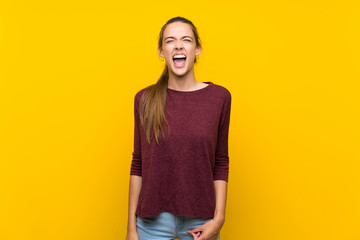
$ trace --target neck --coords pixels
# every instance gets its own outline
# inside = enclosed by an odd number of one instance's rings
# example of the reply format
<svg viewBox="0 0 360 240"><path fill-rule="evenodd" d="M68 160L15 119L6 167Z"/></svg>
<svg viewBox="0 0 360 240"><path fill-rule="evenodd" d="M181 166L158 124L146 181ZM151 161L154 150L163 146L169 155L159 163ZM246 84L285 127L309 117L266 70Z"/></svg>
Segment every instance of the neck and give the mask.
<svg viewBox="0 0 360 240"><path fill-rule="evenodd" d="M172 89L183 91L187 91L195 89L200 85L200 81L199 83L195 78L193 68L192 71L190 71L186 74L182 76L175 75L174 73L170 72L169 71L168 87Z"/></svg>

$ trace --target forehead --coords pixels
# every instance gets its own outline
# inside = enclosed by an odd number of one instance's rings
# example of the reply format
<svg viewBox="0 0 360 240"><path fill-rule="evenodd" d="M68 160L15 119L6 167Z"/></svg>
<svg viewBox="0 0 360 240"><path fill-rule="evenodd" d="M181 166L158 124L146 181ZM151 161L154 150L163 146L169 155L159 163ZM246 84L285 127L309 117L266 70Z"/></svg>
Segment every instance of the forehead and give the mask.
<svg viewBox="0 0 360 240"><path fill-rule="evenodd" d="M189 36L193 37L193 33L191 28L189 24L180 22L173 22L175 23L168 24L165 29L164 32L164 38L171 36L176 37Z"/></svg>

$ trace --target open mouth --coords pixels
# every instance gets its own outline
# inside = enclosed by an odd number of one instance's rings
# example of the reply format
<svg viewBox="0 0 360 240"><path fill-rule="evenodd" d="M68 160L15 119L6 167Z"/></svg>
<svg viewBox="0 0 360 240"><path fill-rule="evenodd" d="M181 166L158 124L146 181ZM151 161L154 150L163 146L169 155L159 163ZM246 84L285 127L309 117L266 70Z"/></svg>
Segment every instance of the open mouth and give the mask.
<svg viewBox="0 0 360 240"><path fill-rule="evenodd" d="M173 61L176 67L183 67L185 64L186 60L186 56L184 55L176 55L173 57Z"/></svg>

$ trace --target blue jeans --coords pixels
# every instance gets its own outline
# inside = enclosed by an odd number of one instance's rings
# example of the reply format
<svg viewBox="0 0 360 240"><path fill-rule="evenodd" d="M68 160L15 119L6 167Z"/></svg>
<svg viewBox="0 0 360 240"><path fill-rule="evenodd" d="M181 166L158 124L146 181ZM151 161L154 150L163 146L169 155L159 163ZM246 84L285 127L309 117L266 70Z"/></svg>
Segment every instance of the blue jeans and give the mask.
<svg viewBox="0 0 360 240"><path fill-rule="evenodd" d="M140 240L172 240L178 238L181 240L194 240L193 236L189 233L187 231L200 226L212 218L200 218L183 216L179 216L169 212L161 212L159 215L151 217L143 218L136 216L136 222L137 232ZM220 232L216 239L216 240L220 240Z"/></svg>

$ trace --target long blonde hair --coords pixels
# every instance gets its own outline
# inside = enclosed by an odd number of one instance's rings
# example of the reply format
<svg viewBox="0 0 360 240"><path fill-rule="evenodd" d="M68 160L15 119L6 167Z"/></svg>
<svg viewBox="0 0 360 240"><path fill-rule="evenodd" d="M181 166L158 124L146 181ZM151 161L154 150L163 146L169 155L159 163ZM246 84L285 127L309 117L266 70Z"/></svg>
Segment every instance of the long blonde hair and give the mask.
<svg viewBox="0 0 360 240"><path fill-rule="evenodd" d="M156 83L146 87L140 99L139 106L139 114L141 125L143 126L145 133L147 142L150 144L151 142L151 129L152 131L157 143L159 144L159 129L164 130L164 123L166 123L168 127L168 130L170 130L169 124L166 120L164 111L166 103L166 97L168 86L169 72L167 64L165 64L165 67L160 77ZM197 30L193 23L189 20L185 18L181 17L174 17L166 22L166 23L161 29L159 36L158 44L158 48L161 49L163 42L163 34L165 29L168 24L175 22L181 22L186 23L190 25L193 32L196 44L196 48L197 47L201 46L201 41L198 34ZM195 57L194 63L196 63L196 59Z"/></svg>

